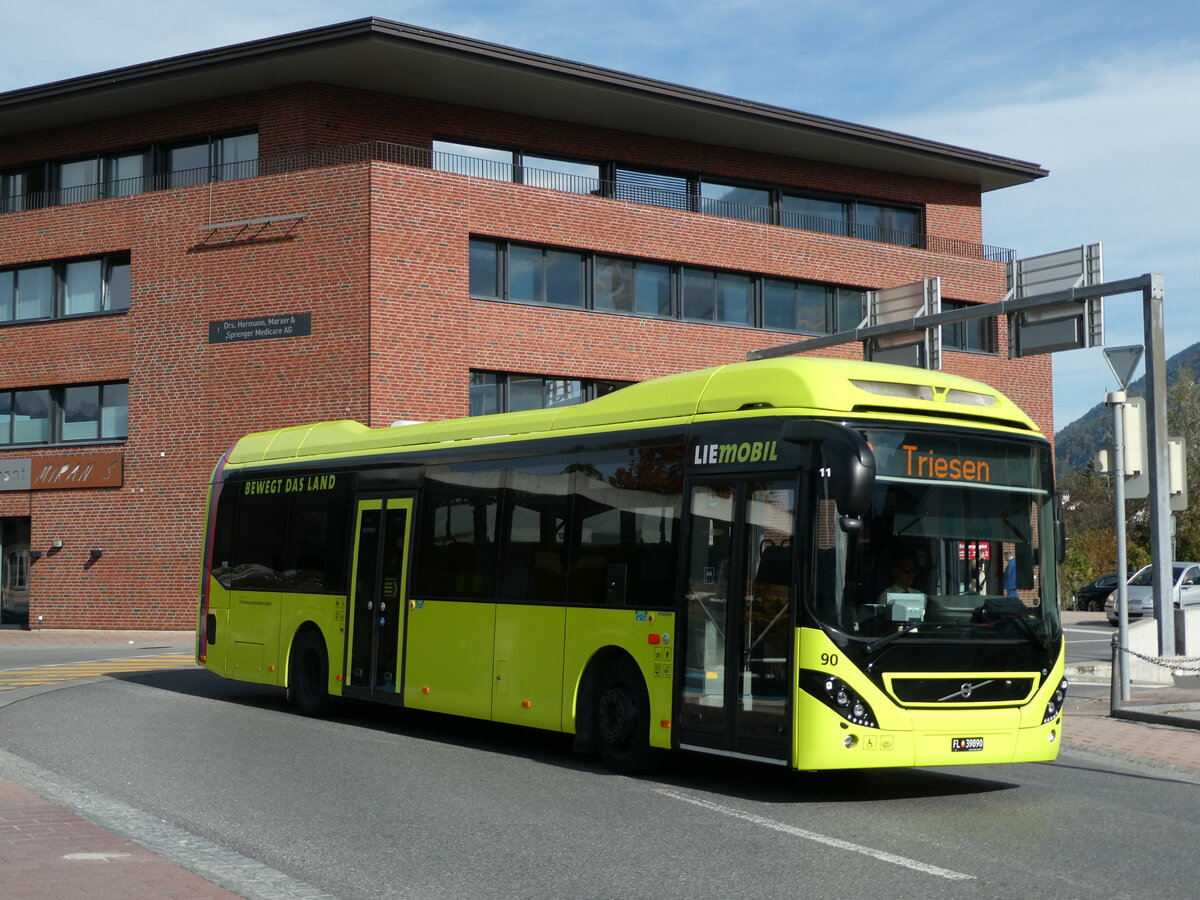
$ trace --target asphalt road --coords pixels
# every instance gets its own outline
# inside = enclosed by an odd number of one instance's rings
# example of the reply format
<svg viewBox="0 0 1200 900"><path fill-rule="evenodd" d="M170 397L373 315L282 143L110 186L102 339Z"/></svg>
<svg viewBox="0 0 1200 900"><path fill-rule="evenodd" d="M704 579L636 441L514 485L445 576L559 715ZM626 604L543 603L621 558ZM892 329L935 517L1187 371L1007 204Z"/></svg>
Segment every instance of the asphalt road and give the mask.
<svg viewBox="0 0 1200 900"><path fill-rule="evenodd" d="M228 682L199 669L144 674L49 689L0 706L0 776L14 760L31 762L45 778L127 810L148 812L137 827L192 836L286 874L301 887L343 898L571 897L724 898L933 897L1194 898L1200 788L1154 771L1118 770L1066 750L1057 763L833 774L788 772L700 757L675 757L653 778L613 776L590 758L573 756L565 737L383 708L353 708L334 720L306 720L285 709L281 691Z"/></svg>
<svg viewBox="0 0 1200 900"><path fill-rule="evenodd" d="M1103 613L1077 613L1069 612L1064 614L1064 632L1067 644L1067 664L1093 662L1111 662L1112 654L1112 637L1116 633L1116 629L1108 625Z"/></svg>

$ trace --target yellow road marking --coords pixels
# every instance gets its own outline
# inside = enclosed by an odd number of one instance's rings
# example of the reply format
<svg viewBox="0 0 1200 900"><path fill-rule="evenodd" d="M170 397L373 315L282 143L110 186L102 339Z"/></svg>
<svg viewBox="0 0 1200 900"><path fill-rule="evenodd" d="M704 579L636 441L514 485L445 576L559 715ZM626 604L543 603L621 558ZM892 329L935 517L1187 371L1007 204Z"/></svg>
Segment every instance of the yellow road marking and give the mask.
<svg viewBox="0 0 1200 900"><path fill-rule="evenodd" d="M0 691L40 685L59 683L83 677L176 669L194 665L194 655L188 651L155 656L133 657L78 662L0 671Z"/></svg>

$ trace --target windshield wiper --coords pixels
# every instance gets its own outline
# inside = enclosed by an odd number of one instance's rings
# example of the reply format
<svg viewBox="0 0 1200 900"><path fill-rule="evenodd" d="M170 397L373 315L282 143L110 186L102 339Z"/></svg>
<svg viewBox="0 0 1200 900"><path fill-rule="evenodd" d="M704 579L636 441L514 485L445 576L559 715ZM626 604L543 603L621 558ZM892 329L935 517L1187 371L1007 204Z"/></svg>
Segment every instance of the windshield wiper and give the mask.
<svg viewBox="0 0 1200 900"><path fill-rule="evenodd" d="M915 622L905 626L899 630L888 634L865 646L866 654L871 655L907 634L919 628L935 630L945 627L948 623Z"/></svg>

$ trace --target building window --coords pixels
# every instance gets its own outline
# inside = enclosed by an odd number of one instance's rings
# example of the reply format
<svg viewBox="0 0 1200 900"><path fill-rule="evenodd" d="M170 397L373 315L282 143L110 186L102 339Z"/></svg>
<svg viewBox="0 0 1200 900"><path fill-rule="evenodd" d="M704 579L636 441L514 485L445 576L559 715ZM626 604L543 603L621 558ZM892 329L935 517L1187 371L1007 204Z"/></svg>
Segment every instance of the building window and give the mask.
<svg viewBox="0 0 1200 900"><path fill-rule="evenodd" d="M208 137L190 141L167 147L165 155L169 187L180 187L257 176L258 144L258 134L253 132L233 135Z"/></svg>
<svg viewBox="0 0 1200 900"><path fill-rule="evenodd" d="M822 334L857 328L863 317L864 290L857 288L821 284L749 274L485 239L472 237L469 248L469 285L472 298L591 309L596 311L803 333Z"/></svg>
<svg viewBox="0 0 1200 900"><path fill-rule="evenodd" d="M581 379L525 374L472 371L470 375L469 414L473 416L519 411L554 408L575 405L610 393L633 382L613 380Z"/></svg>
<svg viewBox="0 0 1200 900"><path fill-rule="evenodd" d="M439 140L433 141L432 165L435 170L555 189L566 192L603 195L639 203L818 232L913 247L924 246L921 210L918 206L883 203L862 199L792 192L773 185L733 183L690 174L638 169L616 164L529 153L517 149Z"/></svg>
<svg viewBox="0 0 1200 900"><path fill-rule="evenodd" d="M0 172L0 212L16 212L45 206L50 202L47 194L46 175L46 167L41 164Z"/></svg>
<svg viewBox="0 0 1200 900"><path fill-rule="evenodd" d="M508 263L508 298L513 300L552 305L583 306L583 258L581 254L545 248L514 244L509 246Z"/></svg>
<svg viewBox="0 0 1200 900"><path fill-rule="evenodd" d="M839 332L857 329L865 317L865 291L839 287L833 291L834 307L834 319L832 325L832 332Z"/></svg>
<svg viewBox="0 0 1200 900"><path fill-rule="evenodd" d="M598 194L601 190L601 166L596 163L541 156L521 155L521 180L524 184L578 194Z"/></svg>
<svg viewBox="0 0 1200 900"><path fill-rule="evenodd" d="M102 157L104 177L103 188L105 196L115 197L132 195L144 190L144 178L150 172L147 161L148 153L144 151L113 154Z"/></svg>
<svg viewBox="0 0 1200 900"><path fill-rule="evenodd" d="M705 180L699 184L700 210L707 214L759 222L770 223L774 221L772 206L771 190L763 188L746 187Z"/></svg>
<svg viewBox="0 0 1200 900"><path fill-rule="evenodd" d="M51 444L124 440L128 433L128 382L111 382L107 383L0 391L0 445Z"/></svg>
<svg viewBox="0 0 1200 900"><path fill-rule="evenodd" d="M852 236L873 241L911 247L922 247L920 213L910 208L865 202L854 202L853 207Z"/></svg>
<svg viewBox="0 0 1200 900"><path fill-rule="evenodd" d="M113 254L107 256L73 260L64 260L28 266L0 269L0 324L127 311L130 300L130 260L128 254Z"/></svg>
<svg viewBox="0 0 1200 900"><path fill-rule="evenodd" d="M514 181L514 151L510 149L503 149L435 140L433 144L433 166L434 170L501 181Z"/></svg>
<svg viewBox="0 0 1200 900"><path fill-rule="evenodd" d="M783 194L780 201L780 224L787 227L821 233L848 236L850 232L850 213L847 202L839 200Z"/></svg>
<svg viewBox="0 0 1200 900"><path fill-rule="evenodd" d="M97 158L61 163L55 165L59 204L69 204L98 199L100 184L98 162Z"/></svg>
<svg viewBox="0 0 1200 900"><path fill-rule="evenodd" d="M626 168L618 166L614 174L614 195L617 199L674 209L689 210L693 209L691 182L685 176Z"/></svg>
<svg viewBox="0 0 1200 900"><path fill-rule="evenodd" d="M672 316L672 271L670 266L652 262L596 255L593 264L593 307L598 310L639 314L649 316L668 317Z"/></svg>
<svg viewBox="0 0 1200 900"><path fill-rule="evenodd" d="M433 169L501 181L509 181L571 193L588 194L600 193L602 188L601 163L537 154L526 154L519 150L437 140L433 141Z"/></svg>
<svg viewBox="0 0 1200 900"><path fill-rule="evenodd" d="M684 267L682 271L682 317L689 320L712 321L727 324L750 325L752 308L752 282L749 276L734 273Z"/></svg>
<svg viewBox="0 0 1200 900"><path fill-rule="evenodd" d="M258 133L252 131L228 135L206 136L164 146L144 147L93 155L86 158L32 164L0 172L0 212L16 212L53 205L64 205L111 197L128 196L165 187L178 187L250 177L258 175Z"/></svg>
<svg viewBox="0 0 1200 900"><path fill-rule="evenodd" d="M830 325L834 317L830 305L829 291L826 286L780 279L764 278L762 283L763 297L763 328L777 331L795 331L820 334L836 331Z"/></svg>
<svg viewBox="0 0 1200 900"><path fill-rule="evenodd" d="M988 353L996 353L996 318L988 317L950 324L942 326L942 343L944 348L973 352ZM962 301L942 300L942 311L967 308L973 305Z"/></svg>

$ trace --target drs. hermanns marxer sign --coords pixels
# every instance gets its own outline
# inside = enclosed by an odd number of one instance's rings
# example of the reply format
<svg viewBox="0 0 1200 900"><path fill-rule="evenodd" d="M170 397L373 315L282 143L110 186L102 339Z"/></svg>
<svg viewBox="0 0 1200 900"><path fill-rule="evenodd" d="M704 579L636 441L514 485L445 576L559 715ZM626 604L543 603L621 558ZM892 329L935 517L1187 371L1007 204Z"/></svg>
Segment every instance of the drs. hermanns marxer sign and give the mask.
<svg viewBox="0 0 1200 900"><path fill-rule="evenodd" d="M311 313L293 313L249 318L229 319L209 322L209 343L214 344L306 336L311 335Z"/></svg>

